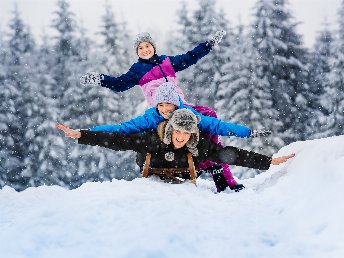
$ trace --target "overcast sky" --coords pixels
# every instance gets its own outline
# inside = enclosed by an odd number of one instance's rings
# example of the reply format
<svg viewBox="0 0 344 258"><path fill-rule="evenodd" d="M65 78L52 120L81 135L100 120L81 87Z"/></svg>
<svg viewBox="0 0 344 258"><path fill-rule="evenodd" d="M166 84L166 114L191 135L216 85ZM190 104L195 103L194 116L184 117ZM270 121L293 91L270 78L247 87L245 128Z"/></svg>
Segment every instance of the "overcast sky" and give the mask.
<svg viewBox="0 0 344 258"><path fill-rule="evenodd" d="M123 20L127 21L130 29L135 34L144 31L148 31L155 37L162 35L162 39L166 32L173 28L176 21L176 12L180 5L180 0L109 0L112 4L115 13ZM295 17L295 21L302 22L298 27L298 31L303 35L306 46L311 47L314 42L316 33L321 27L326 18L332 29L337 29L338 11L340 6L341 0L289 0L289 7ZM2 31L7 29L9 19L16 3L25 22L30 25L34 35L38 37L42 35L43 28L48 33L52 30L48 27L51 26L52 14L56 9L56 4L57 0L1 0L0 7L0 30ZM76 15L77 20L83 24L88 30L90 37L99 30L100 18L104 12L104 4L105 0L69 0L72 10ZM223 8L228 18L233 25L238 24L239 19L243 24L248 24L252 18L252 8L257 0L217 0L217 8ZM194 9L197 7L197 0L187 0L189 8Z"/></svg>

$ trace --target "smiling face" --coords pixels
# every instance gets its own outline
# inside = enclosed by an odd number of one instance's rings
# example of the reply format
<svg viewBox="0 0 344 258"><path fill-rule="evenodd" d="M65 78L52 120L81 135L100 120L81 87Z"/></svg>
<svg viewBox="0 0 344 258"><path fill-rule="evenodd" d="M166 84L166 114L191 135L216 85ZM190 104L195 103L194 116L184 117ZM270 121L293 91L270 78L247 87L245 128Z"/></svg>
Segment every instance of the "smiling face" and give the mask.
<svg viewBox="0 0 344 258"><path fill-rule="evenodd" d="M168 114L173 111L176 110L176 106L173 104L165 102L161 102L163 103L158 103L157 107L158 111L165 119L169 119L169 118Z"/></svg>
<svg viewBox="0 0 344 258"><path fill-rule="evenodd" d="M185 131L177 130L173 130L172 135L172 143L175 149L178 149L184 147L189 140L191 136L191 133Z"/></svg>
<svg viewBox="0 0 344 258"><path fill-rule="evenodd" d="M154 54L155 52L154 48L152 44L148 42L141 42L138 47L137 49L137 53L139 57L143 59L147 59L151 58Z"/></svg>

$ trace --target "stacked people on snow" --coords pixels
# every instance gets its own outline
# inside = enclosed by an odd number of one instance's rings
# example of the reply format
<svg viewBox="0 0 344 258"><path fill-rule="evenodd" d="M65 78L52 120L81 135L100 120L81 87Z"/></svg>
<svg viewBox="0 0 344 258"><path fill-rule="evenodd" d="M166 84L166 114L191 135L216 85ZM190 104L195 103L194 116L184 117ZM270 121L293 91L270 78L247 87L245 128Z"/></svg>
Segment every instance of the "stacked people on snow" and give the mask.
<svg viewBox="0 0 344 258"><path fill-rule="evenodd" d="M81 144L104 147L118 151L132 150L145 157L146 153L151 153L151 166L155 168L184 168L188 166L187 154L191 153L196 166L204 160L209 160L215 162L241 166L262 170L267 170L271 164L278 165L295 156L293 154L275 158L230 146L223 147L210 140L203 134L199 132L198 125L200 121L200 117L196 116L191 110L183 108L174 111L170 119L160 123L157 129L149 132L138 134L124 134L116 132L111 133L97 132L86 130L74 130L62 124L58 124L57 127L64 132L66 137L74 138L78 139L78 143ZM219 187L226 183L224 179L219 179L215 181L216 186ZM189 174L181 174L185 179L189 179ZM139 162L138 165L142 168L144 164Z"/></svg>
<svg viewBox="0 0 344 258"><path fill-rule="evenodd" d="M192 105L186 101L182 90L179 86L176 77L176 73L185 69L196 63L210 52L221 40L225 33L224 31L217 31L211 39L198 45L192 50L184 54L173 56L157 55L156 45L149 33L142 33L137 36L134 45L135 50L139 58L138 61L131 66L128 72L118 77L113 77L108 75L92 72L85 75L80 78L81 84L89 84L102 86L118 92L126 91L136 85L140 86L149 106L154 106L154 101L153 97L156 91L163 82L172 82L184 105L193 107L198 112L206 116L217 117L215 111L209 107ZM206 170L221 171L226 179L229 186L233 189L241 189L244 187L240 184L237 184L229 168L228 164L223 163L219 164L215 162L208 161L204 161L197 166L197 170ZM208 134L208 138L220 145L218 134ZM264 131L249 131L250 136L255 136L255 132L262 136L268 133Z"/></svg>
<svg viewBox="0 0 344 258"><path fill-rule="evenodd" d="M234 136L244 138L252 137L258 135L257 131L252 134L250 128L245 126L222 121L214 117L205 116L199 113L189 106L186 107L176 91L176 87L170 82L165 82L156 91L153 100L154 107L147 110L143 115L119 124L111 124L98 126L88 129L91 131L106 132L110 133L115 132L127 134L140 133L158 129L159 124L165 120L168 120L176 109L187 108L200 118L200 122L198 123L198 127L202 133L213 135L230 136ZM243 185L238 183L231 185L227 182L231 180L231 176L228 180L228 175L224 173L222 167L215 169L213 165L213 169L200 169L197 166L197 170L212 174L215 182L223 182L216 185L219 192L224 190L228 187L234 190L239 190L244 187ZM145 157L138 154L137 159L142 161Z"/></svg>

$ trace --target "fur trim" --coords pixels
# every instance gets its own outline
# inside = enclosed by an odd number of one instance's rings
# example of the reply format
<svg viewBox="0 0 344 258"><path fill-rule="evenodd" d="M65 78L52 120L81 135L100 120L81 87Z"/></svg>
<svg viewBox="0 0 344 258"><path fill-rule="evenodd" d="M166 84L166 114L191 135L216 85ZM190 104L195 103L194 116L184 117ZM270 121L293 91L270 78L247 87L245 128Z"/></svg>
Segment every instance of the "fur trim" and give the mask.
<svg viewBox="0 0 344 258"><path fill-rule="evenodd" d="M168 121L166 120L165 120L159 124L157 128L157 132L160 139L160 140L164 142L164 139L165 129Z"/></svg>
<svg viewBox="0 0 344 258"><path fill-rule="evenodd" d="M171 120L169 120L166 125L165 128L164 133L163 142L168 145L169 144L171 144L172 134L173 128L171 124Z"/></svg>

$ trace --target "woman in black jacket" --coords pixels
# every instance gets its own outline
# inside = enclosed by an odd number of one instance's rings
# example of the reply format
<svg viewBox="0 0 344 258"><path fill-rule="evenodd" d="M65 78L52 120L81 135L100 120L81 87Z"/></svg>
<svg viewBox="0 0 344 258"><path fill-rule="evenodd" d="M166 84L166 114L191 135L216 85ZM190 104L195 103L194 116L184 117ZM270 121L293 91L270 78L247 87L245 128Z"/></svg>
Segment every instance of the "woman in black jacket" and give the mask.
<svg viewBox="0 0 344 258"><path fill-rule="evenodd" d="M210 141L204 136L200 134L197 125L200 118L187 109L177 109L173 114L170 120L162 122L159 126L157 131L152 131L141 134L127 134L111 133L93 132L86 130L74 130L58 123L57 127L64 132L66 137L77 138L79 144L84 144L109 148L118 151L132 150L142 155L139 156L145 157L146 153L151 153L151 159L150 165L154 168L188 168L187 153L191 153L194 161L195 165L204 160L209 160L220 163L224 163L263 170L267 170L271 164L277 165L295 156L294 154L277 158L272 158L264 155L230 146L223 147ZM139 160L138 165L142 168L143 164L143 160Z"/></svg>

